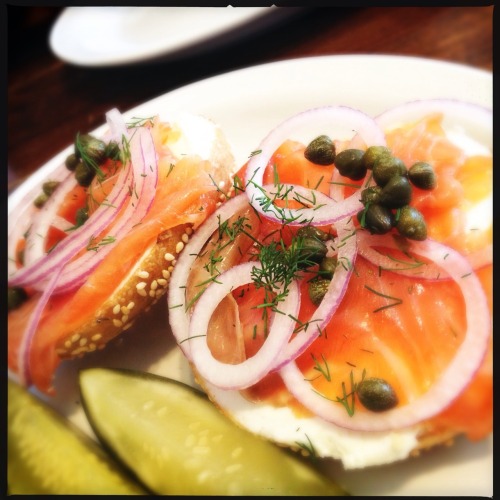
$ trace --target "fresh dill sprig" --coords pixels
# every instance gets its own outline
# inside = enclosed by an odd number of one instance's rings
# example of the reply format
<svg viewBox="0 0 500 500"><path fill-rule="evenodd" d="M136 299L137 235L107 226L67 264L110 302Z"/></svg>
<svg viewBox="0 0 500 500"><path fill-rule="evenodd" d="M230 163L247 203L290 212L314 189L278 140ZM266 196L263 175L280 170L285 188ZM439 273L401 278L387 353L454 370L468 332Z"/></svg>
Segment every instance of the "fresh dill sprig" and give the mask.
<svg viewBox="0 0 500 500"><path fill-rule="evenodd" d="M373 293L381 297L393 300L393 302L380 307L372 311L375 313L393 306L399 305L404 301L400 298L391 296L378 291L369 286L365 284L364 287Z"/></svg>

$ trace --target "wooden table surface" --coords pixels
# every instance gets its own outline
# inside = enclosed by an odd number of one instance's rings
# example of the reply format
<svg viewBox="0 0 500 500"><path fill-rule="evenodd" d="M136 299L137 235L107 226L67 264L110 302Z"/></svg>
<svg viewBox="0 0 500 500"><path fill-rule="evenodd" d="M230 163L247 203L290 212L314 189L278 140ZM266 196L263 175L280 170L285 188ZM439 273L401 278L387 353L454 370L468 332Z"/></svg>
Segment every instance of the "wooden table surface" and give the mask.
<svg viewBox="0 0 500 500"><path fill-rule="evenodd" d="M51 53L48 40L50 30L61 8L7 6L8 39L8 187L10 191L27 176L72 142L76 132L87 132L102 124L105 112L114 107L124 111L185 84L242 67L293 58L324 55L372 53L418 56L454 62L492 71L493 6L471 7L323 8L306 9L276 25L235 40L230 45L196 52L185 57L117 67L99 68L80 67L62 62Z"/></svg>

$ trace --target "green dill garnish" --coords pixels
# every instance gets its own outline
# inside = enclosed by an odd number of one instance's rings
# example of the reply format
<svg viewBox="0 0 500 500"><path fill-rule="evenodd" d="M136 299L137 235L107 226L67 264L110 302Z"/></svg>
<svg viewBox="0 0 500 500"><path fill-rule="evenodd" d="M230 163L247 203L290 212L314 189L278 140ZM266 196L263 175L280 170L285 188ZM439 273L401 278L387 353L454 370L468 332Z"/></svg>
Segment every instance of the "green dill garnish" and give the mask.
<svg viewBox="0 0 500 500"><path fill-rule="evenodd" d="M306 440L307 438L307 443L303 443L298 441L295 442L297 446L298 446L304 450L305 450L306 454L312 459L317 459L318 457L317 453L308 435L306 434L305 433Z"/></svg>
<svg viewBox="0 0 500 500"><path fill-rule="evenodd" d="M117 239L112 236L107 235L109 236L106 236L100 241L97 244L95 243L96 239L94 236L90 236L89 243L86 249L89 251L97 251L103 246L111 244L115 242L116 240Z"/></svg>
<svg viewBox="0 0 500 500"><path fill-rule="evenodd" d="M317 371L329 382L331 381L331 377L330 370L328 364L328 363L323 354L321 354L321 356L323 364L321 364L318 360L314 355L315 354L311 354L313 360L315 364L316 365L312 368Z"/></svg>
<svg viewBox="0 0 500 500"><path fill-rule="evenodd" d="M402 299L384 294L376 290L365 284L364 286L373 293L381 297L389 299L395 301L391 303L378 308L373 311L375 313L385 309L391 307L398 305L400 305L403 301Z"/></svg>

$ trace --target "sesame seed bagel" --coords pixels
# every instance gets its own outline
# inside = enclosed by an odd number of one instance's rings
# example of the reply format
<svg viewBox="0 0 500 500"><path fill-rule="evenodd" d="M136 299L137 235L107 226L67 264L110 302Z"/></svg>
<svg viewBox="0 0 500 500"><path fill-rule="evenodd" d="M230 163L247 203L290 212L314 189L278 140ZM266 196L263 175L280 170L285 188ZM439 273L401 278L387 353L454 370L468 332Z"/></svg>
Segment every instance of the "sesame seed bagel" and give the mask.
<svg viewBox="0 0 500 500"><path fill-rule="evenodd" d="M166 292L169 279L177 258L193 231L191 226L187 224L182 224L166 231L159 235L156 243L146 250L113 293L96 312L94 317L75 331L69 332L67 337L59 340L56 345L56 352L61 358L66 359L81 357L86 353L101 349L112 339L131 327L135 321L139 317L160 299Z"/></svg>
<svg viewBox="0 0 500 500"><path fill-rule="evenodd" d="M60 361L83 357L85 354L105 348L107 343L128 329L166 293L171 273L179 256L193 232L231 191L235 162L231 147L220 127L210 119L189 113L172 114L167 120L157 116L129 125L116 113L110 119L114 125L127 127L126 144L118 156L101 158L93 178L85 183L69 165L70 154L56 171L56 189L49 205L54 208L52 223L43 225L44 231L19 231L13 234L10 263L14 281L9 282L9 295L22 297L12 306L9 301L8 327L9 371L26 383L50 395L54 390L53 378ZM42 214L48 222L46 207L34 205L33 199L39 192L33 188L33 197L25 197L24 218L16 222L9 214L9 225L29 228ZM98 138L88 135L86 140L98 151L112 151L110 135ZM33 285L34 279L28 276L28 271L42 272L38 267L40 261L49 263L43 272L47 282ZM102 226L101 219L92 218L102 206L117 208ZM72 243L70 239L81 226L85 236L75 242L76 253L67 256L64 252ZM58 254L63 256L54 264L50 263L49 253L63 241L69 242ZM64 286L72 279L66 265L78 272L83 269L78 286ZM127 193L126 201L113 203L115 192ZM32 250L37 243L33 235L42 235L35 260ZM79 226L77 216L83 209L88 215ZM63 268L65 282L57 288L61 274L54 272ZM130 159L126 178L122 166ZM32 252L25 261L25 248ZM88 159L88 149L79 155ZM45 184L54 179L48 178L40 182Z"/></svg>

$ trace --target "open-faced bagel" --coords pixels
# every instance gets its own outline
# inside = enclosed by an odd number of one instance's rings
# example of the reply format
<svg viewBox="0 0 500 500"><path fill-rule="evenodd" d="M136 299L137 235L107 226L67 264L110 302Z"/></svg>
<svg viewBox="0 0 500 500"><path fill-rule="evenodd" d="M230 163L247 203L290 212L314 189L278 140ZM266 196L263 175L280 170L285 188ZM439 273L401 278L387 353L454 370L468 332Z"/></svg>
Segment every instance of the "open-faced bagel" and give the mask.
<svg viewBox="0 0 500 500"><path fill-rule="evenodd" d="M96 166L93 179L82 186L77 169L69 172L70 156L26 195L18 211L9 215L9 234L12 258L9 264L9 291L21 292L26 301L9 306L9 369L28 384L50 393L52 376L60 360L81 357L86 353L101 349L112 339L128 328L165 293L178 256L194 231L227 195L231 188L234 160L231 148L219 126L209 119L188 113L173 114L167 121L157 116L129 124L114 110L107 115L109 127L92 151L80 150L83 139L75 139L75 150L80 165L98 146L106 152L113 143L121 148L119 159L107 157ZM42 206L33 202L49 181L54 181L56 187ZM78 210L84 208L90 214L84 224L72 227ZM36 233L43 234L43 240L37 239ZM60 238L53 244L54 233ZM112 217L106 214L114 209Z"/></svg>

